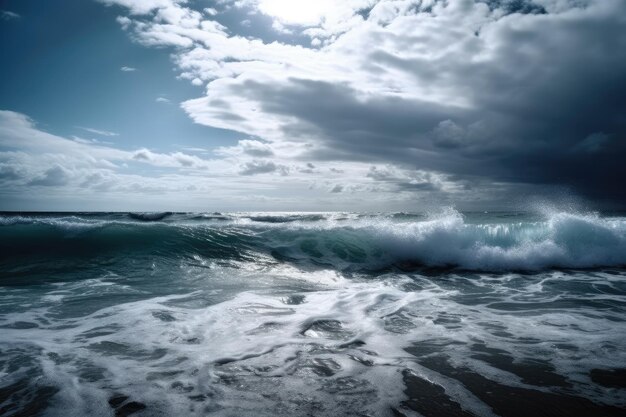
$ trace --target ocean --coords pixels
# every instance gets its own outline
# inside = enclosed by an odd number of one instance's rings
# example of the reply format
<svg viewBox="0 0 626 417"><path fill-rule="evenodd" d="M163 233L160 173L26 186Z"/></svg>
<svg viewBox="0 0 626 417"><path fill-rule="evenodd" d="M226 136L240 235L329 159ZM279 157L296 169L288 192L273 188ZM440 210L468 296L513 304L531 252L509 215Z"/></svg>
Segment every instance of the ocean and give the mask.
<svg viewBox="0 0 626 417"><path fill-rule="evenodd" d="M488 416L626 416L626 216L622 213L580 213L569 211L462 213L449 208L427 213L0 213L0 415L5 416Z"/></svg>

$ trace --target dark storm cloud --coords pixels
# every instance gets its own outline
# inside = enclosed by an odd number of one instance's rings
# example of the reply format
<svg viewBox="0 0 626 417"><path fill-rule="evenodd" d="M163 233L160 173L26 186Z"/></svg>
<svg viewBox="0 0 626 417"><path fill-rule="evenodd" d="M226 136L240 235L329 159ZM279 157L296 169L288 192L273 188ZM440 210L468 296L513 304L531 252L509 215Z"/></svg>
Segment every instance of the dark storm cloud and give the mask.
<svg viewBox="0 0 626 417"><path fill-rule="evenodd" d="M384 161L422 169L434 169L461 176L476 176L504 182L570 186L574 191L590 197L625 202L626 154L626 2L607 2L604 7L576 9L568 14L546 14L542 6L517 1L505 3L511 13L467 43L471 47L463 54L435 58L408 59L384 50L373 50L365 70L374 68L406 72L424 85L443 86L456 91L472 105L463 107L410 99L385 97L359 98L358 91L346 85L329 82L295 79L279 84L248 82L241 84L236 92L262 102L263 112L291 117L292 122L281 127L285 136L296 139L320 138L322 146L306 157L321 159ZM480 52L489 58L474 59Z"/></svg>
<svg viewBox="0 0 626 417"><path fill-rule="evenodd" d="M505 150L495 155L495 167L499 177L516 181L566 184L589 196L626 200L626 195L621 179L626 177L626 165L622 162L626 155L626 2L620 2L604 13L592 14L580 13L568 18L540 16L523 25L496 33L505 46L500 47L496 64L479 71L467 71L478 86L475 96L479 106L494 114L494 124L500 124L494 133L509 143Z"/></svg>
<svg viewBox="0 0 626 417"><path fill-rule="evenodd" d="M437 155L432 152L433 147L428 138L428 134L441 120L451 117L465 119L464 111L457 108L419 101L409 101L397 98L380 98L364 101L357 99L357 92L349 86L327 82L293 79L286 85L263 84L253 81L249 81L237 87L234 92L258 99L262 104L264 112L293 117L295 121L282 127L284 135L295 140L307 141L312 137L318 138L324 146L308 155L317 159L358 160L393 160L407 162L416 157L432 158L430 165L437 165Z"/></svg>

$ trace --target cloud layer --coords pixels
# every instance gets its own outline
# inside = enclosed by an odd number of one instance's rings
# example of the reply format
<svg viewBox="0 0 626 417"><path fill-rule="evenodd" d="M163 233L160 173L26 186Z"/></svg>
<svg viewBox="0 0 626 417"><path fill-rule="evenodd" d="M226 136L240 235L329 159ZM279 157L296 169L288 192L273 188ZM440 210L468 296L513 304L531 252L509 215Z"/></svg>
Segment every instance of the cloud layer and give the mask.
<svg viewBox="0 0 626 417"><path fill-rule="evenodd" d="M9 111L0 111L0 193L5 209L22 209L42 199L57 209L142 210L278 210L345 209L401 207L416 201L415 191L423 192L420 197L432 203L449 202L449 192L456 192L462 188L445 174L381 167L361 162L341 163L341 170L334 161L315 163L300 161L278 144L270 144L250 139L240 140L236 146L218 148L209 159L204 149L190 149L190 153L180 151L165 153L145 148L125 149L93 139L66 138L43 131L26 115ZM457 192L460 199L469 197Z"/></svg>
<svg viewBox="0 0 626 417"><path fill-rule="evenodd" d="M2 124L16 130L3 136L4 145L15 149L3 153L0 178L34 188L78 183L78 172L85 187L127 187L131 183L153 190L184 178L187 187L221 189L220 199L241 199L241 193L288 208L296 200L319 206L324 198L358 207L413 207L426 201L492 205L565 189L611 206L626 204L626 191L621 182L626 175L626 4L623 0L354 0L343 1L219 0L209 8L197 10L186 0L97 0L120 11L118 22L134 41L149 47L168 47L180 77L203 88L203 95L180 104L192 120L199 124L239 132L242 138L236 145L213 149L210 160L191 152L160 153L149 148L121 151L99 142L55 138L37 129L23 114L4 112ZM26 131L41 139L35 144L10 142L13 134ZM50 159L47 164L28 163L33 156ZM258 35L239 33L244 26ZM83 128L87 132L101 135L106 132ZM115 182L121 174L135 177ZM155 100L167 104L170 99L160 96ZM59 158L61 140L66 158ZM81 173L87 163L92 173Z"/></svg>
<svg viewBox="0 0 626 417"><path fill-rule="evenodd" d="M170 0L132 2L105 0L130 7L130 15L119 18L123 26L141 44L175 47L174 58L182 77L206 86L205 95L181 104L194 122L237 131L279 146L291 145L294 159L317 161L354 161L390 164L403 169L432 170L470 181L566 186L589 197L625 202L626 194L618 178L625 177L626 87L626 3L620 0L413 1L409 0L356 0L344 2L311 2L261 0L221 1L211 13L192 10L185 2ZM273 18L273 31L293 33L294 42L270 42L239 36L219 22L219 14L235 8L251 16L264 15ZM269 171L270 164L256 164L240 172Z"/></svg>

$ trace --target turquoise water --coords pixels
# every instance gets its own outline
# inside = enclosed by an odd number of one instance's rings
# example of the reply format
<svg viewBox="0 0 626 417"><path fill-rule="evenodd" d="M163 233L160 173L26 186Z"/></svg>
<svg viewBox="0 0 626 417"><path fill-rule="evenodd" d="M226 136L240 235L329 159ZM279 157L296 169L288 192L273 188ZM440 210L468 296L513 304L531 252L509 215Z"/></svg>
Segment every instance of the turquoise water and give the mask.
<svg viewBox="0 0 626 417"><path fill-rule="evenodd" d="M436 213L417 214L295 213L9 213L0 214L0 415L101 416L222 415L227 416L328 415L413 416L622 415L626 410L626 217L619 213L463 213L448 208Z"/></svg>

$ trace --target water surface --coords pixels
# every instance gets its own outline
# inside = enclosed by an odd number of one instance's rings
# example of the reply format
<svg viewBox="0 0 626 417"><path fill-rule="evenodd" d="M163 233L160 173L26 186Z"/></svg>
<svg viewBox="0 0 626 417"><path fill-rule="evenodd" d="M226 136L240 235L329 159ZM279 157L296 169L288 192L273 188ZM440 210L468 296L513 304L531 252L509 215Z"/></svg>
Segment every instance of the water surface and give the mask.
<svg viewBox="0 0 626 417"><path fill-rule="evenodd" d="M250 416L386 416L567 416L624 415L626 408L626 219L621 213L604 214L548 213L461 213L448 209L435 214L273 213L7 213L0 215L0 415L86 416L160 416L183 415Z"/></svg>

